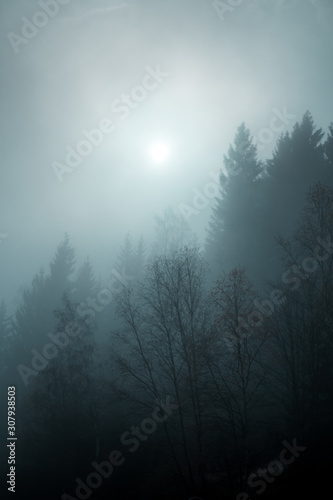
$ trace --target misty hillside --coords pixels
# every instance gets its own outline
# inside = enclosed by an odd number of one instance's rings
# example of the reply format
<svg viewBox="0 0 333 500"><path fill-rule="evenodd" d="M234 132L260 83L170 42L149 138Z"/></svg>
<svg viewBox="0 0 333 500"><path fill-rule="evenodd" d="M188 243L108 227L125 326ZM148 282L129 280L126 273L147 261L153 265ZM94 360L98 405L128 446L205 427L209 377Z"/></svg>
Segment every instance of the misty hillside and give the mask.
<svg viewBox="0 0 333 500"><path fill-rule="evenodd" d="M0 232L0 415L2 498L62 500L151 500L266 499L323 497L332 486L333 412L333 109L331 95L333 5L327 0L177 1L139 0L119 4L112 1L21 0L1 6L3 107Z"/></svg>

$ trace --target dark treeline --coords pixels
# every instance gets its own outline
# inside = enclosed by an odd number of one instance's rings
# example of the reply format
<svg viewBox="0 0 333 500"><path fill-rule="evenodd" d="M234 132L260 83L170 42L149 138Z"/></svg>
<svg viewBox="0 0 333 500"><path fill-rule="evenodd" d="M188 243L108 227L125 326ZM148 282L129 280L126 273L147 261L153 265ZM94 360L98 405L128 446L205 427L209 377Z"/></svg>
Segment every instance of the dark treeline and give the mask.
<svg viewBox="0 0 333 500"><path fill-rule="evenodd" d="M68 234L60 244L48 269L39 271L22 294L21 303L11 318L3 301L0 310L2 398L6 398L6 386L15 386L17 395L17 498L52 499L186 499L192 496L207 498L290 498L308 491L320 496L320 489L329 476L333 438L333 124L326 134L315 126L309 111L290 133L281 134L271 159L260 162L248 128L241 124L223 162L220 179L221 193L214 206L203 250L183 218L170 209L156 219L156 242L151 246L127 235L116 262L111 262L101 281L96 278L92 261L78 265ZM2 470L8 472L6 449L2 458Z"/></svg>

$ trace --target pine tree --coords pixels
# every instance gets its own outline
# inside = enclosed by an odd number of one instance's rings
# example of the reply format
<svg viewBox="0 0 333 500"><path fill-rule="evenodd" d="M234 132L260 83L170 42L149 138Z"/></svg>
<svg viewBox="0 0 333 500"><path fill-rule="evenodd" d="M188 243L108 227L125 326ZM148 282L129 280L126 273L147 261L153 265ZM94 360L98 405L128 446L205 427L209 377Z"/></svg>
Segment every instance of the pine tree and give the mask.
<svg viewBox="0 0 333 500"><path fill-rule="evenodd" d="M23 345L29 345L47 333L44 331L45 323L48 324L50 317L50 311L44 306L48 302L46 282L46 277L42 268L33 278L31 286L24 289L23 291L21 304L17 308L14 319L14 328L16 335L16 340Z"/></svg>
<svg viewBox="0 0 333 500"><path fill-rule="evenodd" d="M117 272L121 274L124 272L133 276L135 272L135 253L133 241L132 236L128 232L118 255L117 262L115 267Z"/></svg>
<svg viewBox="0 0 333 500"><path fill-rule="evenodd" d="M70 483L76 470L85 467L90 457L98 458L100 437L100 417L102 400L99 396L99 371L93 329L77 316L76 308L65 293L60 308L54 312L56 323L53 334L61 331L63 347L52 346L58 351L55 356L48 360L47 366L30 383L30 393L23 408L24 414L21 427L21 446L28 452L25 456L30 458L24 466L36 468L41 453L46 454L52 449L51 458L52 472L45 471L46 478L54 490L61 484Z"/></svg>
<svg viewBox="0 0 333 500"><path fill-rule="evenodd" d="M11 346L11 322L10 318L7 313L7 309L4 301L2 301L0 307L0 373L4 371L6 368L8 360L8 353Z"/></svg>
<svg viewBox="0 0 333 500"><path fill-rule="evenodd" d="M282 134L278 141L272 159L267 162L267 169L268 175L263 184L262 194L263 198L263 208L258 219L258 224L262 228L262 232L265 236L262 243L262 255L267 255L263 258L266 263L266 268L271 270L271 275L277 272L281 272L278 249L276 245L276 238L280 233L290 237L296 227L299 218L306 198L306 194L312 183L325 180L328 171L325 167L324 152L322 141L324 134L321 128L317 129L310 113L306 112L303 117L301 123L296 123L291 133Z"/></svg>
<svg viewBox="0 0 333 500"><path fill-rule="evenodd" d="M92 265L88 257L83 264L79 269L77 276L74 283L74 290L73 297L76 302L80 302L85 301L88 296L93 295L96 287L96 282Z"/></svg>
<svg viewBox="0 0 333 500"><path fill-rule="evenodd" d="M233 267L248 260L249 254L249 246L254 240L254 234L256 226L255 216L259 207L260 200L259 193L259 188L262 172L262 164L258 161L256 147L252 142L250 132L243 122L238 129L235 137L234 144L229 147L228 156L224 157L225 171L220 172L220 197L216 201L209 226L206 248L208 258L215 271L220 272L223 268L229 270ZM245 248L248 253L244 252Z"/></svg>
<svg viewBox="0 0 333 500"><path fill-rule="evenodd" d="M63 242L59 245L54 258L50 264L50 272L47 276L43 270L34 276L31 286L26 288L23 292L22 301L15 314L14 321L15 345L16 354L19 364L26 364L30 362L32 356L31 349L40 349L47 343L48 339L47 334L54 330L55 324L54 310L60 306L63 294L71 289L73 285L70 277L74 269L74 263L75 257L74 250L70 244L68 235L65 235Z"/></svg>
<svg viewBox="0 0 333 500"><path fill-rule="evenodd" d="M290 235L295 228L305 200L306 194L311 184L324 179L325 175L322 139L324 135L321 129L316 129L311 114L307 111L303 117L301 123L296 123L291 134L286 133L280 138L272 159L268 164L268 172L269 176L265 188L267 215L269 220L267 225L273 228L274 233L288 231Z"/></svg>
<svg viewBox="0 0 333 500"><path fill-rule="evenodd" d="M56 254L54 258L50 264L50 274L49 281L55 294L61 297L64 292L69 290L72 286L72 283L70 279L74 271L75 263L75 251L70 243L69 237L66 232L64 239L60 244L57 249Z"/></svg>

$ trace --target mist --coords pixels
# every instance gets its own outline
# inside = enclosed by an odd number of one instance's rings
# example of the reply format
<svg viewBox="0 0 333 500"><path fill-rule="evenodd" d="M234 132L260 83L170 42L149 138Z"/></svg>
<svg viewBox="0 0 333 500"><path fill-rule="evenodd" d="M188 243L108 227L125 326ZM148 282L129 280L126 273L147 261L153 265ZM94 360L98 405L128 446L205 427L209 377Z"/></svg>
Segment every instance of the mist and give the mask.
<svg viewBox="0 0 333 500"><path fill-rule="evenodd" d="M332 41L333 6L329 0L128 1L20 0L1 4L2 160L0 190L0 350L2 442L7 443L7 398L16 396L16 414L9 417L18 439L10 464L6 445L2 444L1 469L4 478L15 467L15 494L20 498L111 498L232 498L276 498L306 491L309 472L323 470L323 483L329 485L330 454L326 443L332 444L332 308L333 164ZM286 449L295 462L268 466ZM131 426L139 426L147 439L135 434ZM87 480L92 471L100 478ZM294 439L303 450L295 451Z"/></svg>

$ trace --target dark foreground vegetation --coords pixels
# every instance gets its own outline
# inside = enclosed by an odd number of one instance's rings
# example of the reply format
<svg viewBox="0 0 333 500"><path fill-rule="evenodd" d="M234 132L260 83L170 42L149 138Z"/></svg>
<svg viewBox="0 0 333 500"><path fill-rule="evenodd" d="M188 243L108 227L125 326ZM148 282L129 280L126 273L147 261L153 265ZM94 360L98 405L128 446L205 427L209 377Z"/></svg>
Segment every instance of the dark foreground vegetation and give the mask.
<svg viewBox="0 0 333 500"><path fill-rule="evenodd" d="M67 235L60 244L48 269L40 271L22 294L21 303L11 318L3 302L0 312L1 350L1 402L7 398L7 386L16 386L16 498L42 500L65 499L185 499L198 496L203 499L302 498L305 493L319 499L331 481L333 430L333 125L326 135L315 126L308 112L289 134L281 135L272 158L261 163L247 128L241 125L225 159L220 179L221 194L213 211L204 249L195 245L185 220L171 209L157 219L156 242L151 250L142 238L137 244L128 235L116 263L111 262L102 280L96 278L91 261L76 266L75 252ZM1 461L3 476L8 472L7 449ZM7 419L4 405L1 420Z"/></svg>

